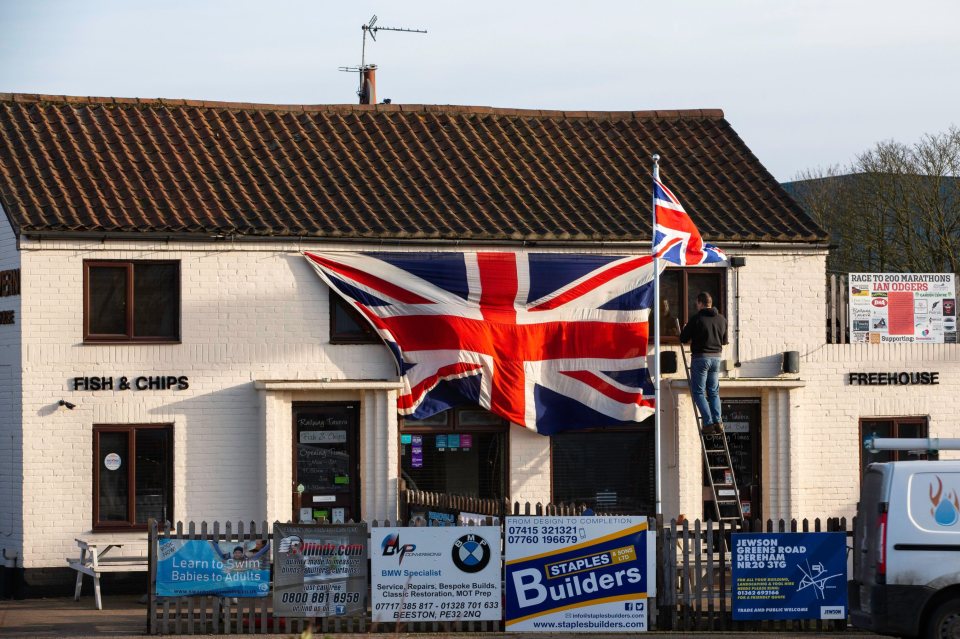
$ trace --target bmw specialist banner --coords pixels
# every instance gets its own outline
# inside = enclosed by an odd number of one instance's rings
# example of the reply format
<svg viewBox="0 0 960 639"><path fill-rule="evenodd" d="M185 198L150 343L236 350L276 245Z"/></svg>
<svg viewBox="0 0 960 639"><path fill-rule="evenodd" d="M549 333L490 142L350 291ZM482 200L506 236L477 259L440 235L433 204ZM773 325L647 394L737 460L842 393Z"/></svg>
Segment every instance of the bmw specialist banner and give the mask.
<svg viewBox="0 0 960 639"><path fill-rule="evenodd" d="M655 596L655 561L654 531L648 529L647 518L623 516L581 517L506 517L506 593L505 630L512 631L638 632L647 630L647 598Z"/></svg>
<svg viewBox="0 0 960 639"><path fill-rule="evenodd" d="M275 616L308 617L340 616L365 613L368 577L367 568L367 530L365 524L341 524L297 525L276 523L274 527L274 586L273 607Z"/></svg>
<svg viewBox="0 0 960 639"><path fill-rule="evenodd" d="M374 527L371 532L372 618L373 622L414 621L501 620L501 534L499 526L471 526L467 527Z"/></svg>
<svg viewBox="0 0 960 639"><path fill-rule="evenodd" d="M159 539L157 546L157 568L155 594L161 597L175 597L201 595L211 595L231 597L265 597L269 594L270 580L269 560L270 544L264 540L241 542L219 542L204 540Z"/></svg>
<svg viewBox="0 0 960 639"><path fill-rule="evenodd" d="M847 613L846 532L815 532L811 533L733 533L732 538L732 611L734 620L772 620L799 619L846 620Z"/></svg>

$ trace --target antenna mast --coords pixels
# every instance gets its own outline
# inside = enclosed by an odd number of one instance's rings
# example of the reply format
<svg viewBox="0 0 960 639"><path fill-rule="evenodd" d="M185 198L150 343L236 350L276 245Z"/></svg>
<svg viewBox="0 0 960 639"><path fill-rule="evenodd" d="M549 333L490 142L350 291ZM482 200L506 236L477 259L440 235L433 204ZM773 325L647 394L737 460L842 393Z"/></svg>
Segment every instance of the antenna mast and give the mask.
<svg viewBox="0 0 960 639"><path fill-rule="evenodd" d="M359 86L356 94L362 99L365 95L364 78L364 72L372 69L376 69L376 65L367 65L365 61L366 38L369 32L370 37L375 41L377 32L381 30L386 31L413 33L420 33L427 34L426 30L407 28L376 26L378 15L373 15L369 20L367 24L362 25L363 36L362 43L361 63L359 67L339 67L339 71L350 72L355 72L359 74Z"/></svg>

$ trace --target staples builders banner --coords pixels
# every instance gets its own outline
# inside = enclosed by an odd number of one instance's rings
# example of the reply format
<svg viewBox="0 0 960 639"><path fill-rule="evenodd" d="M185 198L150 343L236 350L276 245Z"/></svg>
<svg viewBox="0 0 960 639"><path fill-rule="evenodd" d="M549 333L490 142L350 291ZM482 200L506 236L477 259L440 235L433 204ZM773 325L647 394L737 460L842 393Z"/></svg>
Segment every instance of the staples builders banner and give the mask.
<svg viewBox="0 0 960 639"><path fill-rule="evenodd" d="M506 603L505 628L509 631L637 632L647 630L647 598L655 595L654 532L649 530L646 517L611 516L589 517L506 517Z"/></svg>

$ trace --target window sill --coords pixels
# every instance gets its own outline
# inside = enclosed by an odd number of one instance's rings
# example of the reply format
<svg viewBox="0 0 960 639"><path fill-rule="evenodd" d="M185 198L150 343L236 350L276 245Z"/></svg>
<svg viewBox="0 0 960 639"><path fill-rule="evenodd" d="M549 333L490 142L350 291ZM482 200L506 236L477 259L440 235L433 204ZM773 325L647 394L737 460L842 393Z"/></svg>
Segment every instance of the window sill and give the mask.
<svg viewBox="0 0 960 639"><path fill-rule="evenodd" d="M178 339L174 340L156 339L133 340L129 339L84 339L80 345L91 345L95 346L110 345L178 345L182 344L182 340Z"/></svg>

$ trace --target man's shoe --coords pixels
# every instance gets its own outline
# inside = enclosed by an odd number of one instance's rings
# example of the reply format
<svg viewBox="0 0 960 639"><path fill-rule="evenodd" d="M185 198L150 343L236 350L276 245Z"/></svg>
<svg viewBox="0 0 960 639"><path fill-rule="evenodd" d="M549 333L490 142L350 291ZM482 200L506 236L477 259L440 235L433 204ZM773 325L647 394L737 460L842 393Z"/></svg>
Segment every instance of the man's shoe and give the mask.
<svg viewBox="0 0 960 639"><path fill-rule="evenodd" d="M704 435L712 435L717 434L717 429L716 431L717 424L707 424L703 426L702 431Z"/></svg>
<svg viewBox="0 0 960 639"><path fill-rule="evenodd" d="M723 423L721 422L715 422L717 423L713 424L714 430L714 434L721 435L725 434Z"/></svg>

